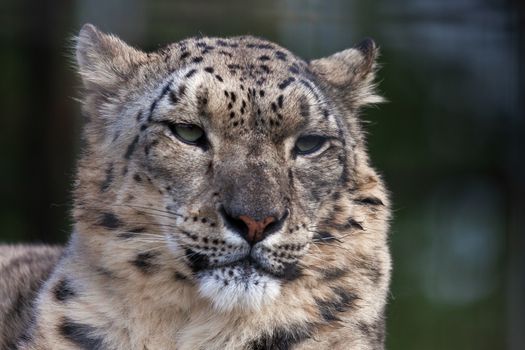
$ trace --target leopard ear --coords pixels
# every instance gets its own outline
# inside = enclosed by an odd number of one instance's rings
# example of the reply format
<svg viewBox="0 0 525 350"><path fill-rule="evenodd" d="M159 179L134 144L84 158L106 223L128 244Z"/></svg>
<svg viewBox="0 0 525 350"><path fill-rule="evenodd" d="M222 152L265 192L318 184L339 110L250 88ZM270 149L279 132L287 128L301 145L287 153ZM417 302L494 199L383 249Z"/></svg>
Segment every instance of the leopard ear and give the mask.
<svg viewBox="0 0 525 350"><path fill-rule="evenodd" d="M144 52L135 49L129 46L115 36L102 33L94 26L90 24L85 24L80 31L76 40L76 58L78 66L78 70L82 78L84 85L88 88L97 88L105 90L116 86L127 79L137 65L146 60L147 56Z"/></svg>
<svg viewBox="0 0 525 350"><path fill-rule="evenodd" d="M352 48L336 53L328 57L318 59L311 61L309 65L310 69L317 77L330 86L349 103L350 108L357 109L365 105L383 102L383 98L376 94L374 80L377 67L376 61L379 51L375 43L372 39L366 39Z"/></svg>

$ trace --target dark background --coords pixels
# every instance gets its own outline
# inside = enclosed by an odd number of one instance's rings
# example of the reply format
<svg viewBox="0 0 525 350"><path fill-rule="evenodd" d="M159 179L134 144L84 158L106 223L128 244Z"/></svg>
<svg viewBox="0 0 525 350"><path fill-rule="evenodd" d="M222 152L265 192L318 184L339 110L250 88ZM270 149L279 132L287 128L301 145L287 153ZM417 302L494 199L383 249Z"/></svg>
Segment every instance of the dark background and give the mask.
<svg viewBox="0 0 525 350"><path fill-rule="evenodd" d="M198 34L222 36L252 34L272 39L307 59L321 57L351 46L367 35L373 37L382 47L380 89L390 102L365 112L373 163L383 174L393 195L394 213L391 242L395 265L389 310L388 348L393 350L490 349L525 349L525 248L524 225L525 206L524 127L524 12L517 1L473 0L409 0L395 1L303 0L217 1L131 0L127 1L91 0L74 1L58 0L1 0L0 5L0 242L65 242L70 228L70 194L75 160L78 155L81 120L75 99L80 83L73 68L70 40L84 22L91 22L103 30L115 33L131 44L151 51L167 43Z"/></svg>

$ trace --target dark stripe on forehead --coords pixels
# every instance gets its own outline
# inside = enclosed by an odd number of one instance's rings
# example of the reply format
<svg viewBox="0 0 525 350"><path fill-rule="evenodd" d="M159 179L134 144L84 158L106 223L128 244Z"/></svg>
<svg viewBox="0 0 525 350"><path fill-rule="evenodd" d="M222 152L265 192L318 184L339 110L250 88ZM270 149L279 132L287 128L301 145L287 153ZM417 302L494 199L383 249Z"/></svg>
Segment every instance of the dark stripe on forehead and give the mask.
<svg viewBox="0 0 525 350"><path fill-rule="evenodd" d="M159 101L170 91L170 87L173 81L172 78L163 88L160 94L152 103L150 107L149 115L148 117L148 121L150 121L152 120L152 116L154 112Z"/></svg>
<svg viewBox="0 0 525 350"><path fill-rule="evenodd" d="M124 154L125 159L130 159L131 156L135 150L136 147L139 139L139 135L136 135L132 142L129 144L127 149L125 155Z"/></svg>
<svg viewBox="0 0 525 350"><path fill-rule="evenodd" d="M326 105L327 103L325 98L319 94L319 92L315 89L313 85L310 81L303 79L302 79L298 82L302 85L310 92L311 92L314 97L315 101L315 105L323 107L322 108L322 112L323 116L324 116L326 120L330 114Z"/></svg>
<svg viewBox="0 0 525 350"><path fill-rule="evenodd" d="M340 141L343 145L343 153L340 153L338 159L342 164L343 166L343 170L340 178L342 183L346 183L349 179L348 161L347 154L346 142L343 131L343 123L341 119L337 117L334 116L338 129L337 131L338 133L338 137Z"/></svg>
<svg viewBox="0 0 525 350"><path fill-rule="evenodd" d="M309 81L302 79L299 81L301 85L302 85L313 94L316 100L316 102L322 102L319 95Z"/></svg>

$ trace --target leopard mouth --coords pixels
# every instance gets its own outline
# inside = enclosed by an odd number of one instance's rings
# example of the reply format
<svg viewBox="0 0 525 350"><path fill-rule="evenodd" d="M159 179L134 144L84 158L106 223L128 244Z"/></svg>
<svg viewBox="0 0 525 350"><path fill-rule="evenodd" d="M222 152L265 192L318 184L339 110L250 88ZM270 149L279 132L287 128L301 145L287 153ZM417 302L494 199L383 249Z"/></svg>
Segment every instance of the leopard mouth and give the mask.
<svg viewBox="0 0 525 350"><path fill-rule="evenodd" d="M272 269L270 264L267 262L260 261L251 254L251 251L245 255L233 261L226 259L222 262L217 262L211 263L208 255L197 253L190 249L186 249L186 255L190 266L194 273L197 275L208 272L219 271L223 272L235 270L241 272L246 276L256 273L281 280L291 280L296 278L301 274L296 264L291 263L283 266L278 270Z"/></svg>
<svg viewBox="0 0 525 350"><path fill-rule="evenodd" d="M258 262L249 254L234 261L228 261L221 263L216 263L210 264L208 258L204 255L193 252L187 252L187 256L189 258L193 272L197 274L208 271L212 271L219 270L224 271L233 269L244 272L242 273L248 275L255 271L259 273L269 275L278 278L279 274L266 268Z"/></svg>
<svg viewBox="0 0 525 350"><path fill-rule="evenodd" d="M232 263L226 264L219 266L214 266L207 269L203 269L198 275L206 274L213 275L216 273L220 273L225 279L229 279L236 280L237 282L246 284L251 282L254 278L254 276L264 276L272 278L276 278L275 274L269 272L262 268L250 257L247 257ZM255 280L254 285L258 284Z"/></svg>

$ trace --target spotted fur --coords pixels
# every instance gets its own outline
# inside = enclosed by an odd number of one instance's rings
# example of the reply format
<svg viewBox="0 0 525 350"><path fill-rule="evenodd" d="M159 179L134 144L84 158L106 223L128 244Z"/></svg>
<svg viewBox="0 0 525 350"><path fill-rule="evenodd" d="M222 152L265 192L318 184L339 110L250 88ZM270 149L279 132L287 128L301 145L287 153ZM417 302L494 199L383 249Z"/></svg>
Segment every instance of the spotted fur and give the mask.
<svg viewBox="0 0 525 350"><path fill-rule="evenodd" d="M22 249L28 253L1 265L0 286L16 283L8 289L7 304L0 307L0 320L17 314L15 324L0 324L0 344L27 350L62 349L213 349L384 349L384 315L391 267L387 241L389 202L382 180L370 165L358 114L363 106L381 101L374 91L377 49L371 39L335 55L307 62L277 44L253 37L217 38L200 37L184 40L148 54L135 49L87 24L78 35L76 54L84 88L83 111L88 118L83 133L87 144L79 162L74 194L74 230L66 251L57 264L58 250ZM176 133L179 123L199 125L206 137L190 145ZM308 154L298 152L295 145L300 136L320 134L325 142ZM23 271L32 271L31 283L23 284ZM19 272L8 276L16 264Z"/></svg>

